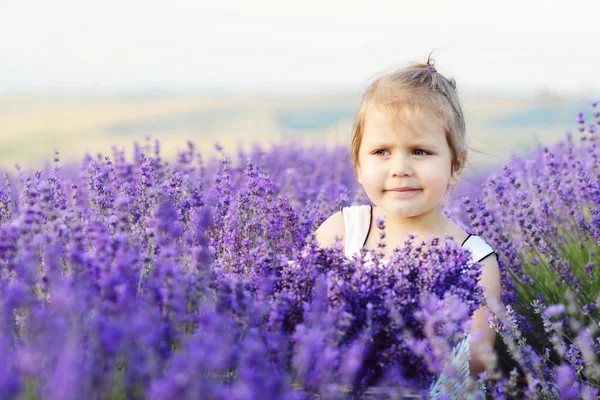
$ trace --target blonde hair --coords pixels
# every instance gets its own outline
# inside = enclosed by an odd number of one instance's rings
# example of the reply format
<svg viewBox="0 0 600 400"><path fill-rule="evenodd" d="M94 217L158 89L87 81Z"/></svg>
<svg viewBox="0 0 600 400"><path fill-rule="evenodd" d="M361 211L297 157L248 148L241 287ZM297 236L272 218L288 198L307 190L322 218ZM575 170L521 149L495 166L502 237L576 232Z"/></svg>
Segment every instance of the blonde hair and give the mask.
<svg viewBox="0 0 600 400"><path fill-rule="evenodd" d="M412 63L408 66L383 75L373 81L366 89L361 99L359 107L353 126L351 149L352 157L356 172L360 167L359 160L359 152L363 134L365 117L370 106L375 106L391 113L398 121L406 123L411 120L408 116L419 116L421 121L427 122L431 121L431 116L435 116L434 121L442 124L444 128L446 139L452 155L452 171L459 171L466 165L468 148L465 137L466 131L464 115L456 91L456 83L454 79L448 79L435 70L433 61L429 56L426 63ZM422 118L428 113L426 118Z"/></svg>

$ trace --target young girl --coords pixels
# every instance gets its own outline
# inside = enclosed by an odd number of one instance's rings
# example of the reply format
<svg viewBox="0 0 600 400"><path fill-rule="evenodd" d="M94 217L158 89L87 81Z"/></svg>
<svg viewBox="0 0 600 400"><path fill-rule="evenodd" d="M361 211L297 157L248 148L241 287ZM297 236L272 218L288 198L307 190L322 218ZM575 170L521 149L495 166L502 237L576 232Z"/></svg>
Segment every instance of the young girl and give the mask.
<svg viewBox="0 0 600 400"><path fill-rule="evenodd" d="M422 238L452 236L457 242L471 250L474 260L483 264L481 282L489 304L500 302L500 278L496 253L483 239L465 232L443 213L441 208L446 195L459 181L467 159L467 146L465 138L465 121L456 91L455 80L449 80L435 70L432 60L428 59L426 64L418 63L382 76L369 85L362 98L354 125L351 150L357 178L375 207L368 205L345 207L327 219L315 233L321 247L331 246L338 238L343 240L346 256L351 257L362 248L377 249L377 235L371 234L376 218L385 216L386 236L385 259L390 256L394 248L403 246L410 233ZM470 373L474 378L485 369L482 346L494 347L495 331L488 326L487 307L483 306L474 313L470 334L462 345L457 346L453 363L462 364L465 377ZM441 384L439 378L431 392L440 390Z"/></svg>

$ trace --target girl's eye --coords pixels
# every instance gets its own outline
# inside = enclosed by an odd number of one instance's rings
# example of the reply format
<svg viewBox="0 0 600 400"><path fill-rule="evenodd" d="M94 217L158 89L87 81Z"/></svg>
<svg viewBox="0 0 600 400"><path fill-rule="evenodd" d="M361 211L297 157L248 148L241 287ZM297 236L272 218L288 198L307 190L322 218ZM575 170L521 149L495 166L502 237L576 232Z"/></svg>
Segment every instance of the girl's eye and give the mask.
<svg viewBox="0 0 600 400"><path fill-rule="evenodd" d="M419 149L418 149L413 152L413 153L417 154L416 155L431 155L431 153L427 151ZM415 153L419 153L420 154L418 154Z"/></svg>
<svg viewBox="0 0 600 400"><path fill-rule="evenodd" d="M373 155L384 156L388 155L390 154L389 150L384 149L380 149L373 152ZM425 156L433 154L425 150L418 149L413 151L413 154L420 156Z"/></svg>
<svg viewBox="0 0 600 400"><path fill-rule="evenodd" d="M381 150L377 150L372 153L375 155L386 155L382 153L387 152L389 153L389 151L384 149L379 149Z"/></svg>

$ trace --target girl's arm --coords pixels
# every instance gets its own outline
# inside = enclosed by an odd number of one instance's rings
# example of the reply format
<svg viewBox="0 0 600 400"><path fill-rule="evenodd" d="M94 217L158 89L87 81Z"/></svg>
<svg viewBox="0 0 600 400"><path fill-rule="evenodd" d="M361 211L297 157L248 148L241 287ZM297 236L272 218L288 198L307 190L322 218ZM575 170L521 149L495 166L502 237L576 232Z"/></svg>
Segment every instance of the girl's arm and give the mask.
<svg viewBox="0 0 600 400"><path fill-rule="evenodd" d="M488 306L483 306L474 312L472 323L471 332L470 354L471 359L469 364L472 378L478 379L478 374L485 371L486 365L484 358L486 353L485 349L479 349L482 345L489 348L489 350L493 350L496 336L496 331L488 325ZM487 299L488 304L492 305L500 303L501 295L500 276L498 264L495 254L492 254L480 262L483 264L480 282L484 288L484 293Z"/></svg>
<svg viewBox="0 0 600 400"><path fill-rule="evenodd" d="M321 224L321 226L317 229L315 233L317 241L322 249L323 248L328 247L335 243L337 237L338 238L344 241L344 217L341 211L338 211Z"/></svg>

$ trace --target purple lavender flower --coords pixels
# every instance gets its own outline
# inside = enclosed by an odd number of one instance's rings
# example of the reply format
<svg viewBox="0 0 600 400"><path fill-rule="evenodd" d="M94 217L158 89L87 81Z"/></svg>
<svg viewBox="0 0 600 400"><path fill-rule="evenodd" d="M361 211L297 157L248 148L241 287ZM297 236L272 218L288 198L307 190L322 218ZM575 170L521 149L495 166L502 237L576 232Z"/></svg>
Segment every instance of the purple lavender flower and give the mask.
<svg viewBox="0 0 600 400"><path fill-rule="evenodd" d="M386 260L380 252L363 250L352 259L345 258L341 241L328 249L318 248L313 233L318 226L342 205L367 203L343 147L326 148L276 144L269 150L256 146L231 158L217 145L216 157L203 158L189 142L172 163L160 154L161 144L148 138L145 144L135 144L131 162L115 146L111 157L86 155L75 168L53 167L27 172L20 168L0 188L0 390L9 397L21 397L33 386L44 398L95 397L159 398L182 397L249 398L367 397L375 394L424 393L437 374L453 374L448 364L450 350L469 329L469 319L482 302L480 265L470 263L470 253L444 238L412 238ZM536 148L526 160L515 156L507 166L477 175L444 205L444 212L466 231L483 237L498 252L504 308L490 319L499 334L497 365L485 375L491 398L541 396L545 398L598 397L600 342L592 322L598 319L597 279L600 193L597 130L581 111L576 117L583 134L549 146ZM384 221L377 221L382 245L385 238Z"/></svg>
<svg viewBox="0 0 600 400"><path fill-rule="evenodd" d="M559 398L567 400L574 399L578 399L580 395L580 389L579 385L575 380L575 372L571 366L563 364L556 368L556 384L559 395Z"/></svg>

